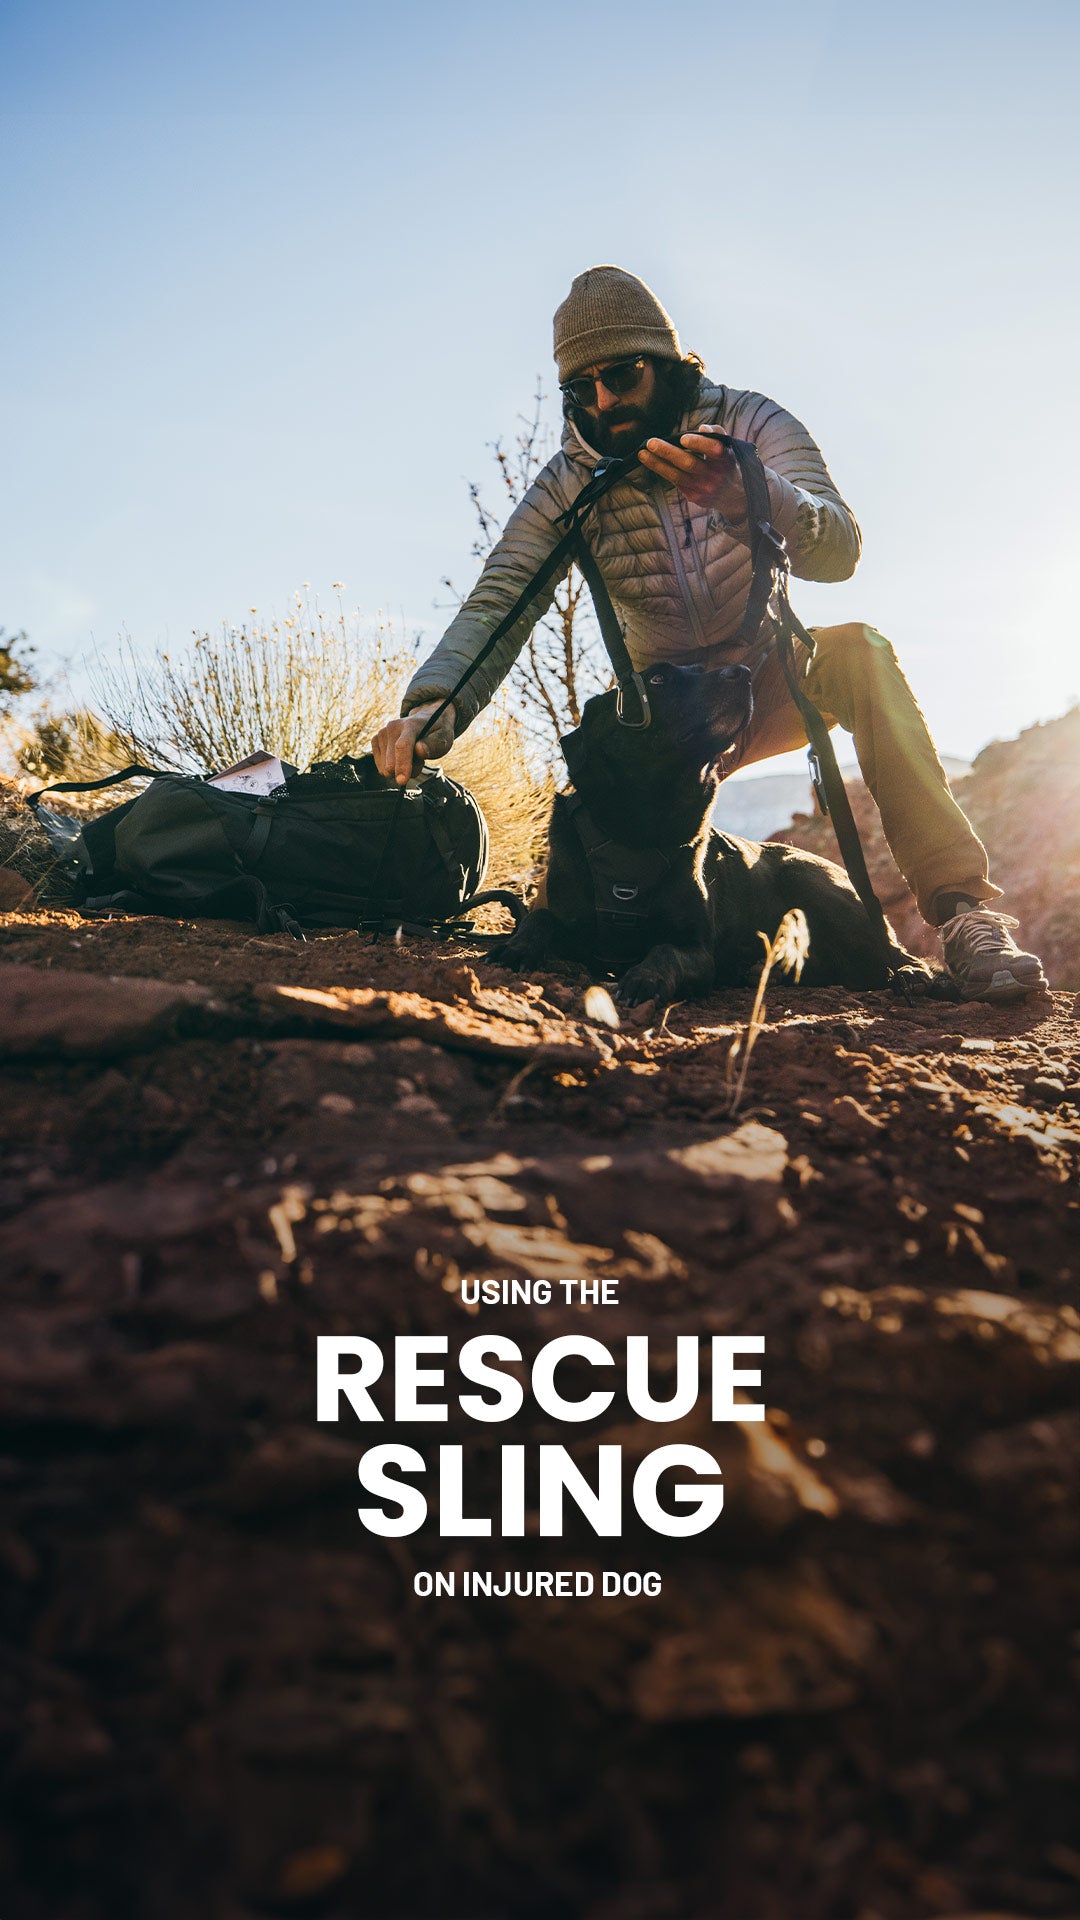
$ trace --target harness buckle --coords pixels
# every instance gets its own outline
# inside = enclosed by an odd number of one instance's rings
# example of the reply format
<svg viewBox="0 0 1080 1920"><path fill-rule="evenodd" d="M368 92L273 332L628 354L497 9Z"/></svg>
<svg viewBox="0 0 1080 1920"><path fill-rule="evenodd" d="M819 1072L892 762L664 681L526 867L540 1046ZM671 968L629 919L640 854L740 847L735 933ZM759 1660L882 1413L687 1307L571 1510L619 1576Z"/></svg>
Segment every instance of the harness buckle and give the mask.
<svg viewBox="0 0 1080 1920"><path fill-rule="evenodd" d="M786 574L789 567L789 559L785 539L769 521L760 521L757 525L757 530L760 540L772 551L772 564L782 573Z"/></svg>
<svg viewBox="0 0 1080 1920"><path fill-rule="evenodd" d="M646 730L651 724L651 709L642 673L634 670L629 677L629 683L634 686L640 705L642 718L635 720L626 719L624 711L624 695L627 681L619 681L617 689L616 712L619 723L632 730Z"/></svg>

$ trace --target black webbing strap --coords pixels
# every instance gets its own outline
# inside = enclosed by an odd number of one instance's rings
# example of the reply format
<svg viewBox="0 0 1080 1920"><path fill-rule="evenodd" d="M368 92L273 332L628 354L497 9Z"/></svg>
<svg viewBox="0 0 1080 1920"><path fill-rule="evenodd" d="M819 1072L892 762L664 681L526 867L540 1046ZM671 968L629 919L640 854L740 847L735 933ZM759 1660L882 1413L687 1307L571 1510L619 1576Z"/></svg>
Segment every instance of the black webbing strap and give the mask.
<svg viewBox="0 0 1080 1920"><path fill-rule="evenodd" d="M33 810L46 794L58 792L87 792L106 788L123 783L132 778L141 776L153 778L170 777L175 770L156 769L137 763L133 763L124 769L94 780L57 782L42 788L26 796L26 802Z"/></svg>
<svg viewBox="0 0 1080 1920"><path fill-rule="evenodd" d="M811 774L822 810L830 814L844 866L884 949L891 953L894 948L881 905L873 888L851 806L826 722L806 693L797 670L793 642L797 637L813 658L816 642L792 610L787 590L789 563L785 542L771 524L771 505L763 466L754 444L724 434L718 436L736 458L746 495L752 568L752 579L740 634L747 648L755 645L770 599L775 595L779 623L776 638L778 657L789 690L802 719L810 746Z"/></svg>
<svg viewBox="0 0 1080 1920"><path fill-rule="evenodd" d="M261 797L256 805L248 834L243 845L236 854L236 859L245 872L252 873L267 846L276 810L274 804Z"/></svg>
<svg viewBox="0 0 1080 1920"><path fill-rule="evenodd" d="M830 815L846 871L884 947L891 952L893 945L881 904L873 888L846 787L839 769L829 730L820 712L803 690L798 675L791 634L803 639L805 631L786 602L786 593L780 599L780 630L777 636L778 656L789 690L801 716L811 747L812 770L816 762L817 783L824 788L826 810Z"/></svg>
<svg viewBox="0 0 1080 1920"><path fill-rule="evenodd" d="M623 687L632 682L639 696L642 718L636 724L647 727L650 716L642 678L633 669L614 610L581 533L581 522L598 499L636 466L636 455L602 460L561 519L567 529L453 686L438 704L418 734L414 748L423 741L492 652L568 560L577 560L593 593L597 616L619 688L619 711L622 718ZM406 788L401 786L369 894L370 914L380 920L386 880Z"/></svg>
<svg viewBox="0 0 1080 1920"><path fill-rule="evenodd" d="M638 729L647 728L651 723L651 712L643 675L635 669L625 644L623 632L597 562L579 525L577 546L574 556L590 590L602 638L616 677L617 689L616 711L620 724ZM630 718L627 703L627 690L631 687L635 692L638 718Z"/></svg>
<svg viewBox="0 0 1080 1920"><path fill-rule="evenodd" d="M634 677L634 670L614 610L584 540L580 524L598 500L638 464L635 455L600 461L592 476L560 519L567 529L545 560L449 692L428 719L416 740L419 744L498 645L568 559L578 561L594 595L601 632L619 685ZM586 568L586 554L592 569L592 578ZM599 581L599 592L593 581Z"/></svg>

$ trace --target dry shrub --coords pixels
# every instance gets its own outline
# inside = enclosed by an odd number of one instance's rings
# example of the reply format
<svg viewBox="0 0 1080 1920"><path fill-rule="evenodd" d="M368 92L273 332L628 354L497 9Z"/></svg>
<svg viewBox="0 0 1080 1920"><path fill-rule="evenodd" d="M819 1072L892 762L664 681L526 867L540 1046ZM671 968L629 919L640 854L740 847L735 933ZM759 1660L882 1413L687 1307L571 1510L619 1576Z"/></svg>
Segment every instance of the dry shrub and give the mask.
<svg viewBox="0 0 1080 1920"><path fill-rule="evenodd" d="M440 766L473 792L488 821L492 852L485 884L523 889L531 882L546 847L547 824L556 787L550 773L536 773L527 756L522 726L513 714L495 704L471 726Z"/></svg>
<svg viewBox="0 0 1080 1920"><path fill-rule="evenodd" d="M41 782L92 780L124 768L133 758L127 738L115 732L97 715L86 708L57 714L46 709L38 713L22 732L14 757L19 768L34 780ZM103 804L112 805L131 791L125 784L123 790L110 789ZM58 796L60 805L71 796Z"/></svg>
<svg viewBox="0 0 1080 1920"><path fill-rule="evenodd" d="M45 834L24 802L22 785L0 774L0 868L20 876L33 889L35 899L47 899L60 864ZM0 891L0 910L6 910L8 895L6 889Z"/></svg>
<svg viewBox="0 0 1080 1920"><path fill-rule="evenodd" d="M201 634L181 653L161 652L146 661L127 642L114 664L97 668L97 703L109 724L138 758L162 760L180 770L201 773L219 770L263 746L300 767L365 751L373 729L393 704L394 688L414 670L413 653L383 620L367 631L341 609L332 617L297 593L291 614L279 623L223 624L219 635Z"/></svg>
<svg viewBox="0 0 1080 1920"><path fill-rule="evenodd" d="M114 664L97 670L97 699L102 760L92 772L110 772L132 760L194 772L220 769L263 747L300 767L365 752L379 723L398 708L401 692L416 667L413 649L383 620L365 630L356 616L329 615L297 594L291 615L280 623L224 626L218 636L200 635L181 653L160 653L146 662L127 644ZM473 791L488 820L491 843L488 885L526 885L542 855L554 781L531 761L522 725L505 705L497 702L472 726L441 765Z"/></svg>

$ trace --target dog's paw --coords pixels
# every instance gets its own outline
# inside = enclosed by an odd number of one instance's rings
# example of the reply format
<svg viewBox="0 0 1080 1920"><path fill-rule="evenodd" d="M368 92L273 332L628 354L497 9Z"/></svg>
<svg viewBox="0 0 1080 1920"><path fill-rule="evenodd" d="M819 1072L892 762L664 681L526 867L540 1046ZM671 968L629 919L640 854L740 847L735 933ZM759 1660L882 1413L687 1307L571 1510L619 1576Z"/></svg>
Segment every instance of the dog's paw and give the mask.
<svg viewBox="0 0 1080 1920"><path fill-rule="evenodd" d="M951 1001L959 999L960 995L949 975L939 969L935 970L915 960L893 972L890 983L893 992L902 997L910 1004L917 999L926 998Z"/></svg>
<svg viewBox="0 0 1080 1920"><path fill-rule="evenodd" d="M667 1004L674 996L669 979L663 970L647 963L639 963L622 976L615 993L615 999L618 1004L631 1008L639 1007L647 1004Z"/></svg>
<svg viewBox="0 0 1080 1920"><path fill-rule="evenodd" d="M956 1003L962 1000L963 996L957 984L945 970L935 970L931 975L930 983L925 990L927 997L936 1000Z"/></svg>
<svg viewBox="0 0 1080 1920"><path fill-rule="evenodd" d="M551 953L548 941L535 938L525 928L506 937L489 951L489 956L503 966L520 973L547 970L551 963Z"/></svg>
<svg viewBox="0 0 1080 1920"><path fill-rule="evenodd" d="M516 972L527 972L532 970L538 965L527 945L516 946L511 937L489 952L489 957L501 965Z"/></svg>

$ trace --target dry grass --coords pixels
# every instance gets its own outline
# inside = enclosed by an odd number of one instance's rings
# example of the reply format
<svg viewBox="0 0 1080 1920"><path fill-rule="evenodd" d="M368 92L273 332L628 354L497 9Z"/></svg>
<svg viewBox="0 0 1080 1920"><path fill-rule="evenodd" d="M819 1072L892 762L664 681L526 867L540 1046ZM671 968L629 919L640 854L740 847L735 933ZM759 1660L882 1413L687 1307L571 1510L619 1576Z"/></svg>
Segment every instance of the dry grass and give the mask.
<svg viewBox="0 0 1080 1920"><path fill-rule="evenodd" d="M727 1111L732 1116L736 1113L743 1097L752 1050L765 1022L765 995L772 968L779 963L784 972L792 973L798 981L809 950L809 931L802 909L795 908L785 914L771 943L764 933L758 932L766 953L745 1035L738 1035L730 1047L726 1066Z"/></svg>
<svg viewBox="0 0 1080 1920"><path fill-rule="evenodd" d="M95 712L39 717L15 754L23 769L37 779L93 779L134 762L200 774L222 768L264 746L298 767L366 752L378 724L398 708L401 692L415 669L414 652L385 621L365 627L340 605L332 616L297 594L290 614L280 623L249 622L196 637L189 647L145 660L129 644L96 671ZM531 762L522 725L505 705L497 702L472 726L441 766L473 791L488 821L492 849L486 884L527 887L543 852L554 782ZM56 804L73 810L112 806L138 788L116 787L99 796L58 796ZM23 858L34 840L33 834L18 840Z"/></svg>
<svg viewBox="0 0 1080 1920"><path fill-rule="evenodd" d="M485 884L492 886L511 886L522 892L532 881L546 849L547 824L556 785L551 774L537 775L527 755L521 725L513 715L496 707L490 708L468 730L440 766L474 793L488 822L492 852Z"/></svg>
<svg viewBox="0 0 1080 1920"><path fill-rule="evenodd" d="M25 785L0 774L0 869L21 877L31 889L34 901L43 904L60 903L71 891L66 884L63 866L44 831L24 802ZM12 882L0 883L0 911L15 903L16 896Z"/></svg>
<svg viewBox="0 0 1080 1920"><path fill-rule="evenodd" d="M297 593L291 614L279 623L261 624L254 609L250 621L199 636L181 652L160 652L147 662L127 644L113 664L99 666L96 678L97 705L116 735L139 757L164 761L182 771L202 773L222 768L263 746L303 769L316 762L364 752L375 726L395 704L395 690L414 668L412 652L384 621L366 630L341 607L331 616Z"/></svg>

